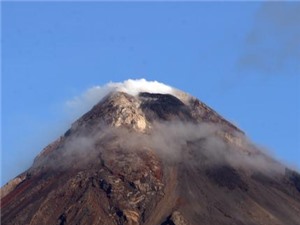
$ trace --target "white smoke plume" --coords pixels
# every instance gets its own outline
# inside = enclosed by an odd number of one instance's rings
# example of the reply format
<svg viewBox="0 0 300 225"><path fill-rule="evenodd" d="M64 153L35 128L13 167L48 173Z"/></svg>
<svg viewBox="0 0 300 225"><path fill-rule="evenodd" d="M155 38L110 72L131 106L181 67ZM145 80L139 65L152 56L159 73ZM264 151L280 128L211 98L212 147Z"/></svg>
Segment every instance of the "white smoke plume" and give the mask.
<svg viewBox="0 0 300 225"><path fill-rule="evenodd" d="M140 92L158 93L165 94L171 94L176 96L177 90L169 86L159 82L155 81L148 81L144 79L140 79L132 80L134 79L129 79L123 82L109 82L108 84L101 86L95 86L90 88L86 91L80 96L74 98L66 103L67 108L75 118L86 112L93 106L99 102L104 97L109 93L118 91L127 93L131 95L136 96Z"/></svg>

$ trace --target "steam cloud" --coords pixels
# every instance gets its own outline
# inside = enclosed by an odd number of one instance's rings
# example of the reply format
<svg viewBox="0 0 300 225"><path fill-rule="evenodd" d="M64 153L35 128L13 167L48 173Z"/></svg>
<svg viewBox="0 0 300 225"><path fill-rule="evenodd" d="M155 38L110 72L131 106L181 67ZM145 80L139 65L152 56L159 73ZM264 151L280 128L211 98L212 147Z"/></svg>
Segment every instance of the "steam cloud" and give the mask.
<svg viewBox="0 0 300 225"><path fill-rule="evenodd" d="M176 95L176 89L162 83L155 81L148 81L144 79L137 79L135 80L129 79L123 82L111 82L103 86L95 86L89 89L84 93L80 96L73 99L67 102L66 105L69 110L75 118L89 110L92 106L96 104L104 97L109 93L116 91L125 92L131 95L136 95L140 92L158 93L165 94L169 94Z"/></svg>

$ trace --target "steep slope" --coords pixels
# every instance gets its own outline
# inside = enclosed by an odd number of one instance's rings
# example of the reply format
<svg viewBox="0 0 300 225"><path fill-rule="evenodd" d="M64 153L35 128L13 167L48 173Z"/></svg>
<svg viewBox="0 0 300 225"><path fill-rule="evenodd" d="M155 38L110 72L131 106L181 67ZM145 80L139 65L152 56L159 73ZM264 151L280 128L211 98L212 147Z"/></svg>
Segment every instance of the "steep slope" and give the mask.
<svg viewBox="0 0 300 225"><path fill-rule="evenodd" d="M73 124L65 134L44 149L36 158L30 168L2 188L1 214L2 224L28 224L32 225L53 224L63 225L70 224L145 224L149 225L218 224L278 224L300 225L300 174L290 170L261 152L245 138L244 133L197 99L183 94L179 95L162 94L142 92L135 96L122 92L114 92L109 94Z"/></svg>

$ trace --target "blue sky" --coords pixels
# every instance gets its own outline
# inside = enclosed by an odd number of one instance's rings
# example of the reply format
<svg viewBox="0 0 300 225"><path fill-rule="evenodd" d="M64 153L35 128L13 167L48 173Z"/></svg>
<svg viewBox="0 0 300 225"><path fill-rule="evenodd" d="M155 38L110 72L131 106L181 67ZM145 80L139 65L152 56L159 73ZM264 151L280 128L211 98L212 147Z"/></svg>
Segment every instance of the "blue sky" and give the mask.
<svg viewBox="0 0 300 225"><path fill-rule="evenodd" d="M252 140L267 149L272 155L294 167L300 167L300 28L300 3L222 2L192 2L188 3L138 2L110 3L106 2L54 2L50 3L34 2L2 2L2 72L2 155L1 166L2 172L1 185L30 166L35 155L68 128L73 119L68 116L65 105L68 100L80 95L87 89L95 85L103 85L110 81L119 82L124 80L142 78L159 81L185 91L197 97L244 130Z"/></svg>

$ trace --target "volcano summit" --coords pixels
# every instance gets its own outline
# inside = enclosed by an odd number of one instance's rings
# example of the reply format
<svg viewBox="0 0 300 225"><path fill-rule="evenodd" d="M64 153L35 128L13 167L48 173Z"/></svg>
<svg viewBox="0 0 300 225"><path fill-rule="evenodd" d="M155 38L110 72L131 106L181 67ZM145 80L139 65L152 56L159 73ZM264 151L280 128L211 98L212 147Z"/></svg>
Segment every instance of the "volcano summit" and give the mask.
<svg viewBox="0 0 300 225"><path fill-rule="evenodd" d="M226 120L212 109L197 99L185 93L162 84L155 82L129 80L123 83L110 84L104 88L95 87L82 97L74 99L70 104L76 107L87 102L86 107L94 105L91 109L73 123L70 129L55 141L47 146L35 159L30 168L6 184L1 190L1 214L2 224L59 225L76 224L81 225L88 224L119 225L123 224L168 225L224 225L300 225L300 175L286 167L261 151L245 137L244 132Z"/></svg>

